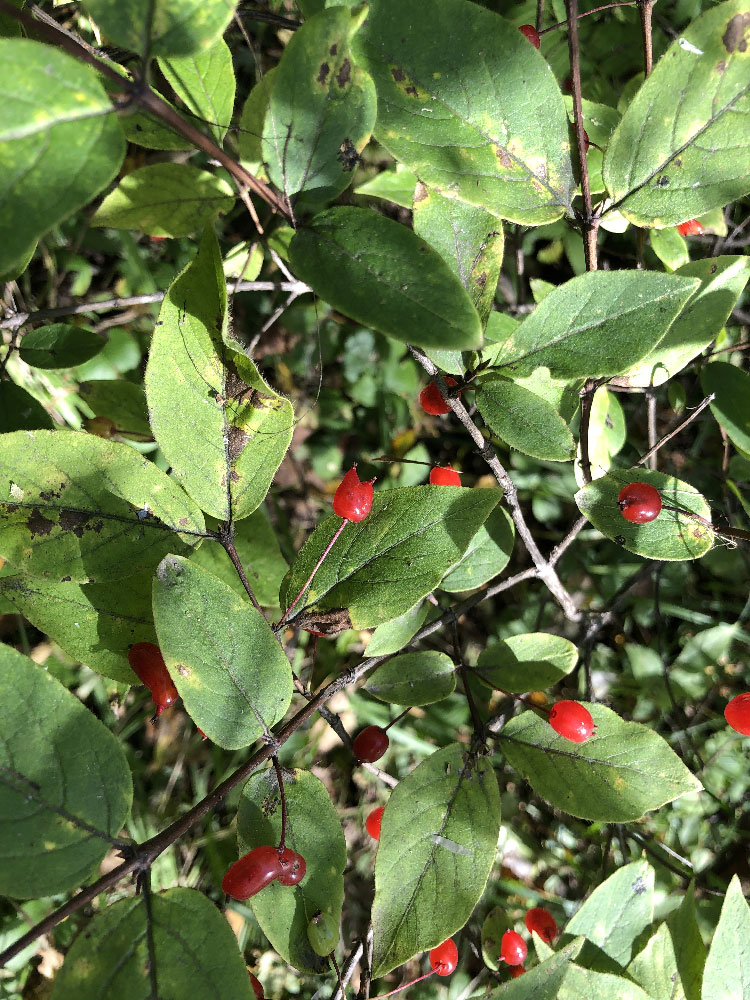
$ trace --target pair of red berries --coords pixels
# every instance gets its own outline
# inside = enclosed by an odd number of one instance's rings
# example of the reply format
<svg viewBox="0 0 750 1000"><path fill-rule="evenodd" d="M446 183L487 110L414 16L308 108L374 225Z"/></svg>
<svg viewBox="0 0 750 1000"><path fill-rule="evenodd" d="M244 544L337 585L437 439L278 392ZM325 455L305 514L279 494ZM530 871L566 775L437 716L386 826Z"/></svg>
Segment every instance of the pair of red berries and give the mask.
<svg viewBox="0 0 750 1000"><path fill-rule="evenodd" d="M732 699L727 705L724 711L725 718L730 727L739 733L745 736L750 736L750 692L746 692L738 695Z"/></svg>
<svg viewBox="0 0 750 1000"><path fill-rule="evenodd" d="M285 886L297 885L304 878L306 871L306 862L302 856L289 848L277 848L270 845L263 845L253 849L241 857L227 870L222 881L222 887L225 893L237 900L244 901L255 895L272 882L276 881Z"/></svg>
<svg viewBox="0 0 750 1000"><path fill-rule="evenodd" d="M530 934L537 933L541 939L551 945L558 933L557 925L553 916L543 907L535 907L528 910L525 916L526 928ZM502 939L499 959L512 968L517 967L522 967L528 952L527 946L520 934L512 930L507 930Z"/></svg>
<svg viewBox="0 0 750 1000"><path fill-rule="evenodd" d="M550 725L560 735L573 742L583 743L595 732L596 727L590 712L580 703L570 700L563 700L556 703L550 711L549 718Z"/></svg>

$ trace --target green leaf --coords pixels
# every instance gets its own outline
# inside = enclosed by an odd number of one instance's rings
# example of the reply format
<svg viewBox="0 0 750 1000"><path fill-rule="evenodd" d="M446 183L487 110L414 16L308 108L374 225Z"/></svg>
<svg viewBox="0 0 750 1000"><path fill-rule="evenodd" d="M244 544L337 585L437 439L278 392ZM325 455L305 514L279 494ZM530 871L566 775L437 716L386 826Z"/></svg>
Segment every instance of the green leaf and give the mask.
<svg viewBox="0 0 750 1000"><path fill-rule="evenodd" d="M264 157L262 147L262 135L264 122L270 100L270 95L277 67L271 67L251 90L244 104L240 119L237 141L241 159L244 164L258 173Z"/></svg>
<svg viewBox="0 0 750 1000"><path fill-rule="evenodd" d="M44 369L66 369L74 367L87 361L101 351L107 342L105 338L91 330L63 323L35 328L24 336L19 351L20 358L29 366Z"/></svg>
<svg viewBox="0 0 750 1000"><path fill-rule="evenodd" d="M728 0L705 12L683 31L660 60L627 109L606 150L603 174L615 208L637 225L661 227L680 223L737 199L750 191L750 146L747 129L750 54L742 35L746 29L744 0Z"/></svg>
<svg viewBox="0 0 750 1000"><path fill-rule="evenodd" d="M718 256L692 262L681 267L677 272L679 276L700 278L702 284L655 348L624 376L632 386L661 385L681 370L714 340L730 315L750 276L750 259L745 256Z"/></svg>
<svg viewBox="0 0 750 1000"><path fill-rule="evenodd" d="M386 655L397 652L406 645L422 626L430 609L427 603L421 600L402 615L378 626L375 630L365 650L365 656L370 657Z"/></svg>
<svg viewBox="0 0 750 1000"><path fill-rule="evenodd" d="M618 869L592 892L566 926L565 935L582 935L621 967L626 967L630 961L637 941L642 933L653 922L654 902L654 870L646 860L637 860Z"/></svg>
<svg viewBox="0 0 750 1000"><path fill-rule="evenodd" d="M231 52L224 40L220 39L211 48L195 52L187 56L159 59L160 68L176 94L193 114L208 123L210 132L217 143L221 144L232 119L236 85Z"/></svg>
<svg viewBox="0 0 750 1000"><path fill-rule="evenodd" d="M42 405L22 387L9 380L5 380L0 385L0 432L5 433L21 430L51 429L54 425L52 419Z"/></svg>
<svg viewBox="0 0 750 1000"><path fill-rule="evenodd" d="M223 582L189 560L170 555L161 562L153 582L153 611L160 648L169 671L191 717L213 742L227 749L238 749L249 745L267 733L284 715L290 703L292 691L291 666L265 618Z"/></svg>
<svg viewBox="0 0 750 1000"><path fill-rule="evenodd" d="M436 651L421 651L397 656L379 666L366 685L366 690L376 698L387 703L403 706L418 706L432 704L442 700L455 691L455 668L453 662L446 654Z"/></svg>
<svg viewBox="0 0 750 1000"><path fill-rule="evenodd" d="M655 1000L655 998L647 994L637 984L622 976L594 971L571 964L563 986L558 995L557 1000L579 1000L583 997L596 997L596 1000ZM675 994L662 994L665 999L676 1000Z"/></svg>
<svg viewBox="0 0 750 1000"><path fill-rule="evenodd" d="M374 934L373 977L378 978L418 954L435 946L463 927L483 893L495 856L500 824L500 798L494 771L488 759L476 759L458 744L452 744L432 754L395 787L383 817L375 869L375 898L371 915Z"/></svg>
<svg viewBox="0 0 750 1000"><path fill-rule="evenodd" d="M376 83L379 104L376 138L425 183L445 196L476 205L499 217L527 225L555 221L569 208L573 184L566 113L561 93L548 64L510 22L466 0L435 0L430 6L428 30L414 30L425 16L420 0L381 0L371 6L366 24L355 43Z"/></svg>
<svg viewBox="0 0 750 1000"><path fill-rule="evenodd" d="M244 518L261 504L291 440L293 421L292 405L268 386L249 359L228 349L221 336L226 326L226 286L216 237L210 227L204 234L197 257L171 285L164 300L153 337L145 383L154 434L174 474L204 511L222 520Z"/></svg>
<svg viewBox="0 0 750 1000"><path fill-rule="evenodd" d="M503 907L495 906L486 916L482 925L481 938L482 954L485 964L496 973L501 966L500 953L502 938L506 931L515 929L514 923L509 914Z"/></svg>
<svg viewBox="0 0 750 1000"><path fill-rule="evenodd" d="M441 486L414 486L375 494L371 512L364 521L347 525L315 577L297 612L304 607L320 610L347 608L353 628L370 628L401 615L436 587L445 573L464 552L473 536L500 499L500 491ZM341 523L340 517L332 516L319 525L300 552L281 588L281 607L288 607L301 589Z"/></svg>
<svg viewBox="0 0 750 1000"><path fill-rule="evenodd" d="M710 522L711 511L702 495L687 483L654 471L640 469L619 471L596 480L578 491L574 498L580 510L600 532L628 551L647 558L671 561L699 558L712 548L714 532L688 513ZM623 517L618 505L618 493L629 482L647 482L659 490L664 504L677 509L662 510L656 519L646 524L632 524Z"/></svg>
<svg viewBox="0 0 750 1000"><path fill-rule="evenodd" d="M107 583L78 584L73 582L57 583L19 574L0 578L0 595L9 601L18 612L61 647L69 656L106 676L128 684L139 683L128 664L127 654L129 646L137 642L156 642L151 605L151 570L136 576L128 577L118 589Z"/></svg>
<svg viewBox="0 0 750 1000"><path fill-rule="evenodd" d="M353 194L387 200L401 207L411 210L413 205L415 188L419 179L415 175L398 164L395 170L388 169L383 171L364 183L354 188Z"/></svg>
<svg viewBox="0 0 750 1000"><path fill-rule="evenodd" d="M488 1000L557 1000L567 972L571 968L570 964L580 951L582 942L580 940L572 942L559 950L537 966L529 970L526 974L491 991L488 995Z"/></svg>
<svg viewBox="0 0 750 1000"><path fill-rule="evenodd" d="M666 923L662 923L646 945L635 957L627 967L628 974L652 997L668 997L672 1000L686 1000L685 990L680 979L673 940Z"/></svg>
<svg viewBox="0 0 750 1000"><path fill-rule="evenodd" d="M529 375L537 366L546 366L553 377L569 379L613 375L627 370L654 348L699 285L699 280L652 272L632 270L628 271L595 271L580 275L559 286L545 298L505 342L496 363L508 367L514 375Z"/></svg>
<svg viewBox="0 0 750 1000"><path fill-rule="evenodd" d="M505 508L498 506L490 514L486 521L473 537L463 555L440 582L440 589L450 593L461 592L479 587L503 571L508 564L514 543L514 528L512 519Z"/></svg>
<svg viewBox="0 0 750 1000"><path fill-rule="evenodd" d="M78 390L79 394L96 416L102 416L112 420L118 431L151 437L151 429L149 425L145 393L141 387L123 379L103 379L79 383Z"/></svg>
<svg viewBox="0 0 750 1000"><path fill-rule="evenodd" d="M141 167L125 175L114 190L106 197L93 216L91 226L138 230L153 236L184 236L202 229L212 223L218 215L228 212L234 206L235 196L231 185L220 177L186 163L162 162Z"/></svg>
<svg viewBox="0 0 750 1000"><path fill-rule="evenodd" d="M478 409L491 431L516 450L536 458L551 461L571 461L575 455L575 443L568 426L551 404L528 389L500 375L492 375L482 380L476 399Z"/></svg>
<svg viewBox="0 0 750 1000"><path fill-rule="evenodd" d="M665 266L668 271L672 272L689 262L690 256L687 242L674 227L670 227L658 230L651 230L650 239L651 248L656 256Z"/></svg>
<svg viewBox="0 0 750 1000"><path fill-rule="evenodd" d="M61 51L33 40L0 38L0 91L4 108L0 132L0 275L28 251L29 244L87 203L110 182L119 169L125 153L125 140L110 101L93 70Z"/></svg>
<svg viewBox="0 0 750 1000"><path fill-rule="evenodd" d="M481 344L481 326L479 317L468 295L449 267L437 253L409 229L370 210L351 207L337 207L317 215L309 227L298 229L290 245L290 258L296 274L334 307L359 322L402 341L433 348L473 349Z"/></svg>
<svg viewBox="0 0 750 1000"><path fill-rule="evenodd" d="M259 508L236 525L234 540L240 561L257 600L262 606L273 608L278 606L279 587L289 567L281 552L275 532L263 507ZM190 562L205 569L228 585L245 600L249 598L235 568L223 547L214 541L206 539L191 555Z"/></svg>
<svg viewBox="0 0 750 1000"><path fill-rule="evenodd" d="M165 554L205 533L202 514L173 480L128 445L73 431L41 431L3 434L0 445L0 554L22 571L57 581L102 582L120 579L154 567Z"/></svg>
<svg viewBox="0 0 750 1000"><path fill-rule="evenodd" d="M682 982L686 1000L701 1000L701 986L706 958L706 948L697 922L695 900L695 885L691 883L678 909L671 912L667 919L674 947L679 975Z"/></svg>
<svg viewBox="0 0 750 1000"><path fill-rule="evenodd" d="M495 688L518 693L549 688L566 676L574 669L578 661L578 652L575 644L560 636L538 632L513 636L489 646L479 654L476 671L486 683Z"/></svg>
<svg viewBox="0 0 750 1000"><path fill-rule="evenodd" d="M6 645L0 648L0 770L0 859L0 893L21 899L47 896L77 888L97 867L118 836L131 808L132 784L126 759L118 741L83 704L46 670Z"/></svg>
<svg viewBox="0 0 750 1000"><path fill-rule="evenodd" d="M706 962L703 979L702 1000L750 1000L750 908L744 897L739 878L735 873L728 888Z"/></svg>
<svg viewBox="0 0 750 1000"><path fill-rule="evenodd" d="M746 452L750 451L750 378L746 372L728 363L714 361L701 371L701 386L706 396L714 392L715 398L710 405L713 415L736 447Z"/></svg>
<svg viewBox="0 0 750 1000"><path fill-rule="evenodd" d="M351 38L359 28L367 12L366 6L353 11L337 5L310 17L291 37L276 71L263 130L263 151L271 179L287 196L302 191L316 191L333 198L349 185L360 154L368 142L375 124L377 109L375 86L370 75L352 61Z"/></svg>
<svg viewBox="0 0 750 1000"><path fill-rule="evenodd" d="M112 43L146 56L184 56L210 48L223 34L233 16L235 7L234 0L85 0L83 5Z"/></svg>
<svg viewBox="0 0 750 1000"><path fill-rule="evenodd" d="M94 917L74 941L54 982L50 1000L89 1000L157 996L163 1000L179 1000L188 996L193 1000L214 1000L219 996L240 1000L252 1000L253 994L245 964L229 924L213 902L194 888L174 888L162 893L141 894L118 900Z"/></svg>
<svg viewBox="0 0 750 1000"><path fill-rule="evenodd" d="M606 474L611 469L613 456L620 452L627 439L627 430L623 410L616 393L608 391L605 387L600 387L594 396L590 414L588 439L591 470L591 477L596 480ZM581 467L581 450L579 441L575 466L576 481L579 487L585 486L585 481Z"/></svg>
<svg viewBox="0 0 750 1000"><path fill-rule="evenodd" d="M420 183L414 194L413 230L435 249L451 268L469 294L484 327L492 308L503 258L504 242L502 225L497 218L483 209L448 198Z"/></svg>
<svg viewBox="0 0 750 1000"><path fill-rule="evenodd" d="M702 786L660 736L640 723L626 722L603 705L584 703L593 716L597 729L595 735L578 745L557 734L547 722L528 710L510 720L498 737L500 746L509 763L523 775L539 795L568 814L586 819L613 822L624 822L639 819L643 814L692 791L700 790Z"/></svg>
<svg viewBox="0 0 750 1000"><path fill-rule="evenodd" d="M337 923L340 919L344 893L343 873L346 863L346 843L339 819L328 792L320 780L307 771L284 769L283 776L288 819L285 844L306 858L306 876L295 887L286 887L274 882L252 898L250 904L261 927L274 948L284 960L303 972L318 974L329 972L329 962L315 953L308 940L307 924L317 910L325 910ZM244 786L238 812L238 837L240 854L264 844L278 844L281 833L281 803L275 771L271 768L255 773Z"/></svg>

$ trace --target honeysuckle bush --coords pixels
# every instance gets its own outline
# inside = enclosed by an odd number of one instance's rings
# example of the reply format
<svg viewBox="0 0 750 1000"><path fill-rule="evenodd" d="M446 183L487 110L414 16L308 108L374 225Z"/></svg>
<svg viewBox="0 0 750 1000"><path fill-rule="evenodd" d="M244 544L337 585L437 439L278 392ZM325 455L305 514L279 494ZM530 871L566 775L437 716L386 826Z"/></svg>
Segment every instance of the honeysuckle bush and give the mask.
<svg viewBox="0 0 750 1000"><path fill-rule="evenodd" d="M750 5L744 0L579 7L576 0L501 5L455 0L287 1L258 9L226 0L92 0L27 6L0 0L0 273L4 277L0 403L0 990L5 997L251 999L250 967L269 995L379 995L426 971L425 953L453 935L460 959L453 976L412 986L420 995L548 1000L716 1000L750 998L747 739L725 726L726 701L748 688L750 376L747 372L750 180ZM284 839L308 864L299 886L272 884L245 902L226 899L220 881L240 853ZM128 664L130 646L157 643L181 699L152 724L153 703ZM550 945L534 935L523 976L512 980L499 957L500 937L543 904L562 932ZM309 585L311 573L341 525L329 501L354 462L362 479L378 476L371 513L344 528ZM549 707L560 698L584 702L598 728L583 744L566 741L548 725ZM626 522L616 500L625 484L642 481L659 489L664 507L651 524ZM406 709L377 765L357 765L350 740L364 725L385 725ZM319 909L342 928L331 961L311 948L306 925ZM447 401L447 415L427 416L417 398L431 378ZM461 487L428 484L431 464L460 469ZM379 843L363 832L366 814L385 804ZM533 22L542 33L538 52L517 27Z"/></svg>

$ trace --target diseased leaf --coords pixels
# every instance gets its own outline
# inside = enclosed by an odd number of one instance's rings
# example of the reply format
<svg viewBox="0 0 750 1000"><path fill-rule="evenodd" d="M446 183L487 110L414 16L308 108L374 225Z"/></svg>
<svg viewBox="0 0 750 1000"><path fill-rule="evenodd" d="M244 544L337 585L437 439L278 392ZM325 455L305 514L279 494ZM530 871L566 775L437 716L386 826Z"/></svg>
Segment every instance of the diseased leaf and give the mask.
<svg viewBox="0 0 750 1000"><path fill-rule="evenodd" d="M481 326L479 317L467 293L444 260L411 230L370 210L348 207L337 207L315 216L309 227L298 227L290 246L290 259L295 272L329 303L355 320L400 340L431 348L473 349L481 344Z"/></svg>
<svg viewBox="0 0 750 1000"><path fill-rule="evenodd" d="M595 734L582 743L574 743L557 734L547 722L528 710L511 719L498 736L499 746L510 764L524 776L536 792L552 804L571 815L586 819L613 822L623 822L639 819L642 815L702 786L663 739L651 729L638 723L626 722L603 705L584 703L592 715L597 728Z"/></svg>
<svg viewBox="0 0 750 1000"><path fill-rule="evenodd" d="M47 671L8 646L0 645L0 775L0 860L0 893L16 898L36 898L75 889L94 871L115 842L130 811L132 788L130 772L119 742L83 704Z"/></svg>
<svg viewBox="0 0 750 1000"><path fill-rule="evenodd" d="M200 511L172 479L128 445L73 431L41 431L3 434L0 445L0 554L21 571L57 582L99 583L120 579L153 568L163 555L202 536L206 528Z"/></svg>
<svg viewBox="0 0 750 1000"><path fill-rule="evenodd" d="M495 857L500 824L500 798L493 768L488 760L474 758L459 744L452 744L432 754L396 786L384 811L375 869L375 897L372 914L374 936L373 975L378 978L420 952L436 946L464 925L482 894Z"/></svg>

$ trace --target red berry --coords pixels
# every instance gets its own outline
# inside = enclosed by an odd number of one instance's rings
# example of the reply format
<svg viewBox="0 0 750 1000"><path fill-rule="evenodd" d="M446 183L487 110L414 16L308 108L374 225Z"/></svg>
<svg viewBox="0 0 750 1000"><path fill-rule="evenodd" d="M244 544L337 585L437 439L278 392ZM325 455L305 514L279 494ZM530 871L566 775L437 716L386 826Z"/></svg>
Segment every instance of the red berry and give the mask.
<svg viewBox="0 0 750 1000"><path fill-rule="evenodd" d="M367 831L373 839L378 840L380 839L380 835L383 812L385 807L381 806L372 811L367 817L365 823Z"/></svg>
<svg viewBox="0 0 750 1000"><path fill-rule="evenodd" d="M540 37L535 27L529 24L524 24L519 27L519 31L532 43L536 49L540 49Z"/></svg>
<svg viewBox="0 0 750 1000"><path fill-rule="evenodd" d="M251 985L257 999L258 1000L264 1000L264 989L262 985L258 979L250 971L249 976Z"/></svg>
<svg viewBox="0 0 750 1000"><path fill-rule="evenodd" d="M389 747L389 739L385 729L372 724L360 732L353 742L353 750L356 758L361 762L373 762L381 758Z"/></svg>
<svg viewBox="0 0 750 1000"><path fill-rule="evenodd" d="M662 505L661 496L656 488L647 483L641 482L634 482L628 484L621 489L618 495L618 504L623 517L632 523L639 524L647 523L655 519L661 511Z"/></svg>
<svg viewBox="0 0 750 1000"><path fill-rule="evenodd" d="M503 936L501 944L500 959L511 966L521 966L527 957L527 947L522 937L516 932L508 929Z"/></svg>
<svg viewBox="0 0 750 1000"><path fill-rule="evenodd" d="M590 713L583 705L571 700L562 700L554 705L550 712L549 722L552 727L558 734L571 741L578 743L584 742L592 735L596 728Z"/></svg>
<svg viewBox="0 0 750 1000"><path fill-rule="evenodd" d="M725 707L724 714L727 722L731 728L745 736L750 736L750 692L745 692L734 697Z"/></svg>
<svg viewBox="0 0 750 1000"><path fill-rule="evenodd" d="M443 398L436 384L431 381L421 392L419 397L422 408L428 413L434 415L442 415L450 412L450 407ZM444 381L447 386L452 387L457 384L456 380L449 376L444 376Z"/></svg>
<svg viewBox="0 0 750 1000"><path fill-rule="evenodd" d="M446 467L435 467L431 470L429 480L431 484L447 486L448 485L457 486L461 486L460 476L450 465Z"/></svg>
<svg viewBox="0 0 750 1000"><path fill-rule="evenodd" d="M458 949L451 937L429 952L429 958L432 969L437 975L444 976L448 976L455 970L458 960Z"/></svg>
<svg viewBox="0 0 750 1000"><path fill-rule="evenodd" d="M515 979L525 974L527 970L521 965L513 967L512 965L508 970L511 977Z"/></svg>
<svg viewBox="0 0 750 1000"><path fill-rule="evenodd" d="M705 231L703 225L696 219L691 219L677 226L677 229L680 234L684 236L697 234L701 234Z"/></svg>
<svg viewBox="0 0 750 1000"><path fill-rule="evenodd" d="M179 698L179 694L169 674L159 647L149 642L143 642L132 645L128 651L129 664L142 683L147 686L150 690L157 709L156 714L158 716Z"/></svg>
<svg viewBox="0 0 750 1000"><path fill-rule="evenodd" d="M525 922L527 929L531 933L536 932L542 940L549 944L553 942L558 932L557 924L553 916L544 907L535 907L528 910L525 915Z"/></svg>
<svg viewBox="0 0 750 1000"><path fill-rule="evenodd" d="M306 873L306 863L303 857L289 848L278 853L279 863L282 870L278 877L279 883L286 886L296 885L303 879Z"/></svg>
<svg viewBox="0 0 750 1000"><path fill-rule="evenodd" d="M347 473L335 492L333 502L333 510L340 517L356 522L364 520L370 512L373 500L373 484L375 480L361 482L354 466Z"/></svg>
<svg viewBox="0 0 750 1000"><path fill-rule="evenodd" d="M222 881L222 887L225 893L240 901L248 899L258 893L280 875L283 870L281 865L277 848L270 845L264 845L251 850L240 858L227 870Z"/></svg>

